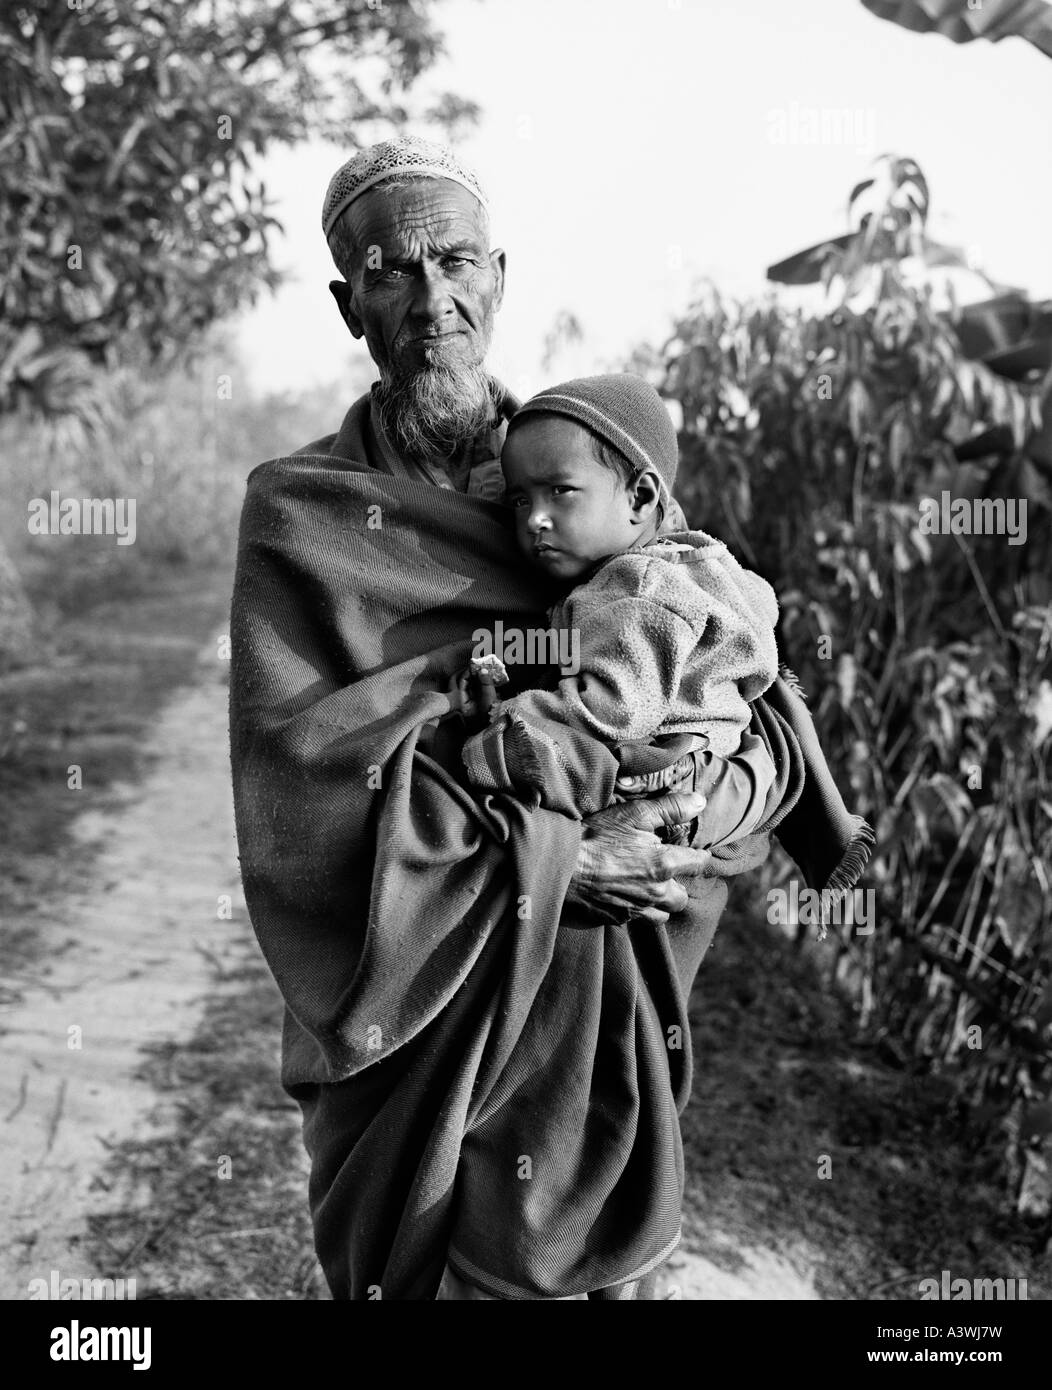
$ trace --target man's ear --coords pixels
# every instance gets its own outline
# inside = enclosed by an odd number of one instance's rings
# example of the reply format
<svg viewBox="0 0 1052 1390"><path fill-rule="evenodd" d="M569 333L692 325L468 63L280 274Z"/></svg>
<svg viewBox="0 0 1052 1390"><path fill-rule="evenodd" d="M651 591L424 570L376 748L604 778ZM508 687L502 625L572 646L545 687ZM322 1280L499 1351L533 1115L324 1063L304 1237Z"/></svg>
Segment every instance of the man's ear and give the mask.
<svg viewBox="0 0 1052 1390"><path fill-rule="evenodd" d="M346 281L340 280L329 281L329 288L336 302L341 317L355 339L363 337L363 331L360 319L356 315L353 308L353 292L351 287Z"/></svg>
<svg viewBox="0 0 1052 1390"><path fill-rule="evenodd" d="M489 261L496 280L496 288L493 303L494 310L499 309L503 299L506 262L506 255L503 249L498 248L490 252Z"/></svg>
<svg viewBox="0 0 1052 1390"><path fill-rule="evenodd" d="M641 524L649 520L654 516L661 498L661 482L655 470L645 470L632 483L632 524Z"/></svg>

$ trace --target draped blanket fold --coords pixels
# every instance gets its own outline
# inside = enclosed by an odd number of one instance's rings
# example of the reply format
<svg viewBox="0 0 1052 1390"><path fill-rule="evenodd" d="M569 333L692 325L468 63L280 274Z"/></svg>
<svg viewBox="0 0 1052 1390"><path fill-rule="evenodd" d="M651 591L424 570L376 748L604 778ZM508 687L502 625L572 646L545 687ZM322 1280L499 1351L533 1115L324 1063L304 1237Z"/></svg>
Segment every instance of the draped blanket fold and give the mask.
<svg viewBox="0 0 1052 1390"><path fill-rule="evenodd" d="M693 879L689 907L663 927L593 925L563 902L579 851L579 821L501 794L472 793L427 725L450 710L446 684L471 656L474 632L494 624L543 629L549 598L517 558L509 513L496 504L394 477L328 455L299 455L260 466L250 477L243 513L232 613L231 753L242 878L253 927L286 1003L282 1076L303 1109L317 1250L336 1298L432 1299L446 1259L485 1290L509 1298L562 1297L623 1282L657 1265L677 1241L683 1177L678 1117L690 1093L691 1059L686 999L727 897L722 876ZM579 741L580 772L608 799L619 763L603 744ZM795 805L804 779L797 762L781 778L776 797ZM760 836L751 847L750 865L767 853Z"/></svg>

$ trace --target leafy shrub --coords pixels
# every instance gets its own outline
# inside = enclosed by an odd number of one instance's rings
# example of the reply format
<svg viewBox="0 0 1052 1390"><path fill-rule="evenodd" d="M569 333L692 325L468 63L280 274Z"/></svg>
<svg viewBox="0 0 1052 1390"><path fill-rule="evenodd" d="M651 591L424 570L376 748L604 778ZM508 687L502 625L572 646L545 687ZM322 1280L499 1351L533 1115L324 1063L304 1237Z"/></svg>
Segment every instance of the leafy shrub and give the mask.
<svg viewBox="0 0 1052 1390"><path fill-rule="evenodd" d="M877 842L865 882L877 892L876 932L863 937L844 927L830 945L830 968L856 992L863 1022L906 1060L952 1069L966 1096L1040 1095L1049 1088L1052 948L1052 793L1048 752L1052 718L1052 577L1048 479L1025 447L1041 424L1036 391L1007 382L964 355L951 318L934 310L928 288L907 281L902 262L927 206L900 183L850 246L827 249L827 310L808 316L773 299L736 305L710 289L685 313L653 367L655 385L682 410L680 496L691 522L724 538L744 562L768 577L781 598L781 650L808 690L823 746L850 805L876 826ZM1028 499L1027 543L1009 546L1006 535L929 535L922 523L922 498L940 498L945 489L954 497ZM956 446L998 425L1008 451L960 463Z"/></svg>

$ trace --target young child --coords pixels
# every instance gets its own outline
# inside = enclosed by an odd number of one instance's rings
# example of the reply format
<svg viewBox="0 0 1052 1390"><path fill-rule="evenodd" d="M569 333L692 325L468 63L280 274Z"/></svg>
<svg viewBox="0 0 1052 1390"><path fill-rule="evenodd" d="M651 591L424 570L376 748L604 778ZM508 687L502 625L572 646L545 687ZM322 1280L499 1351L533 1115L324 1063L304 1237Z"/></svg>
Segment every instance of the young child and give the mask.
<svg viewBox="0 0 1052 1390"><path fill-rule="evenodd" d="M488 709L490 724L465 742L463 757L469 780L478 790L509 791L574 817L588 815L624 795L639 795L641 778L620 777L611 787L575 775L574 739L600 740L620 760L628 749L668 735L690 735L682 751L703 750L708 761L746 755L753 793L744 821L739 800L733 825L706 822L705 844L746 835L757 824L776 771L760 739L747 733L751 701L771 687L777 673L777 599L766 581L739 565L723 543L697 530L659 534L678 466L677 439L671 420L657 392L641 378L626 374L583 378L541 391L512 416L501 457L506 502L515 510L517 539L526 558L567 591L548 615L552 628L570 634L578 659L553 690L529 690L505 700L492 699L505 674L492 656L474 661L475 678L459 682L467 715Z"/></svg>

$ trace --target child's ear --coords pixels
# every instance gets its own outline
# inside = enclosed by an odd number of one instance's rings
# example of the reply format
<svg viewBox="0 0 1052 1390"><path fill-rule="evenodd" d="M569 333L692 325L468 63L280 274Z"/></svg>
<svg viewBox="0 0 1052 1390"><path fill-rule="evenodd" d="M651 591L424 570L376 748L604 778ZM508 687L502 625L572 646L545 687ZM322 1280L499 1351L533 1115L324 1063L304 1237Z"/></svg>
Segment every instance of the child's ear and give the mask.
<svg viewBox="0 0 1052 1390"><path fill-rule="evenodd" d="M650 520L656 513L661 497L661 481L654 470L646 470L635 479L632 485L631 505L633 514L632 524L641 524Z"/></svg>
<svg viewBox="0 0 1052 1390"><path fill-rule="evenodd" d="M353 292L351 287L345 280L331 280L328 286L338 307L341 317L352 334L357 340L363 336L363 331L361 323L353 309Z"/></svg>

